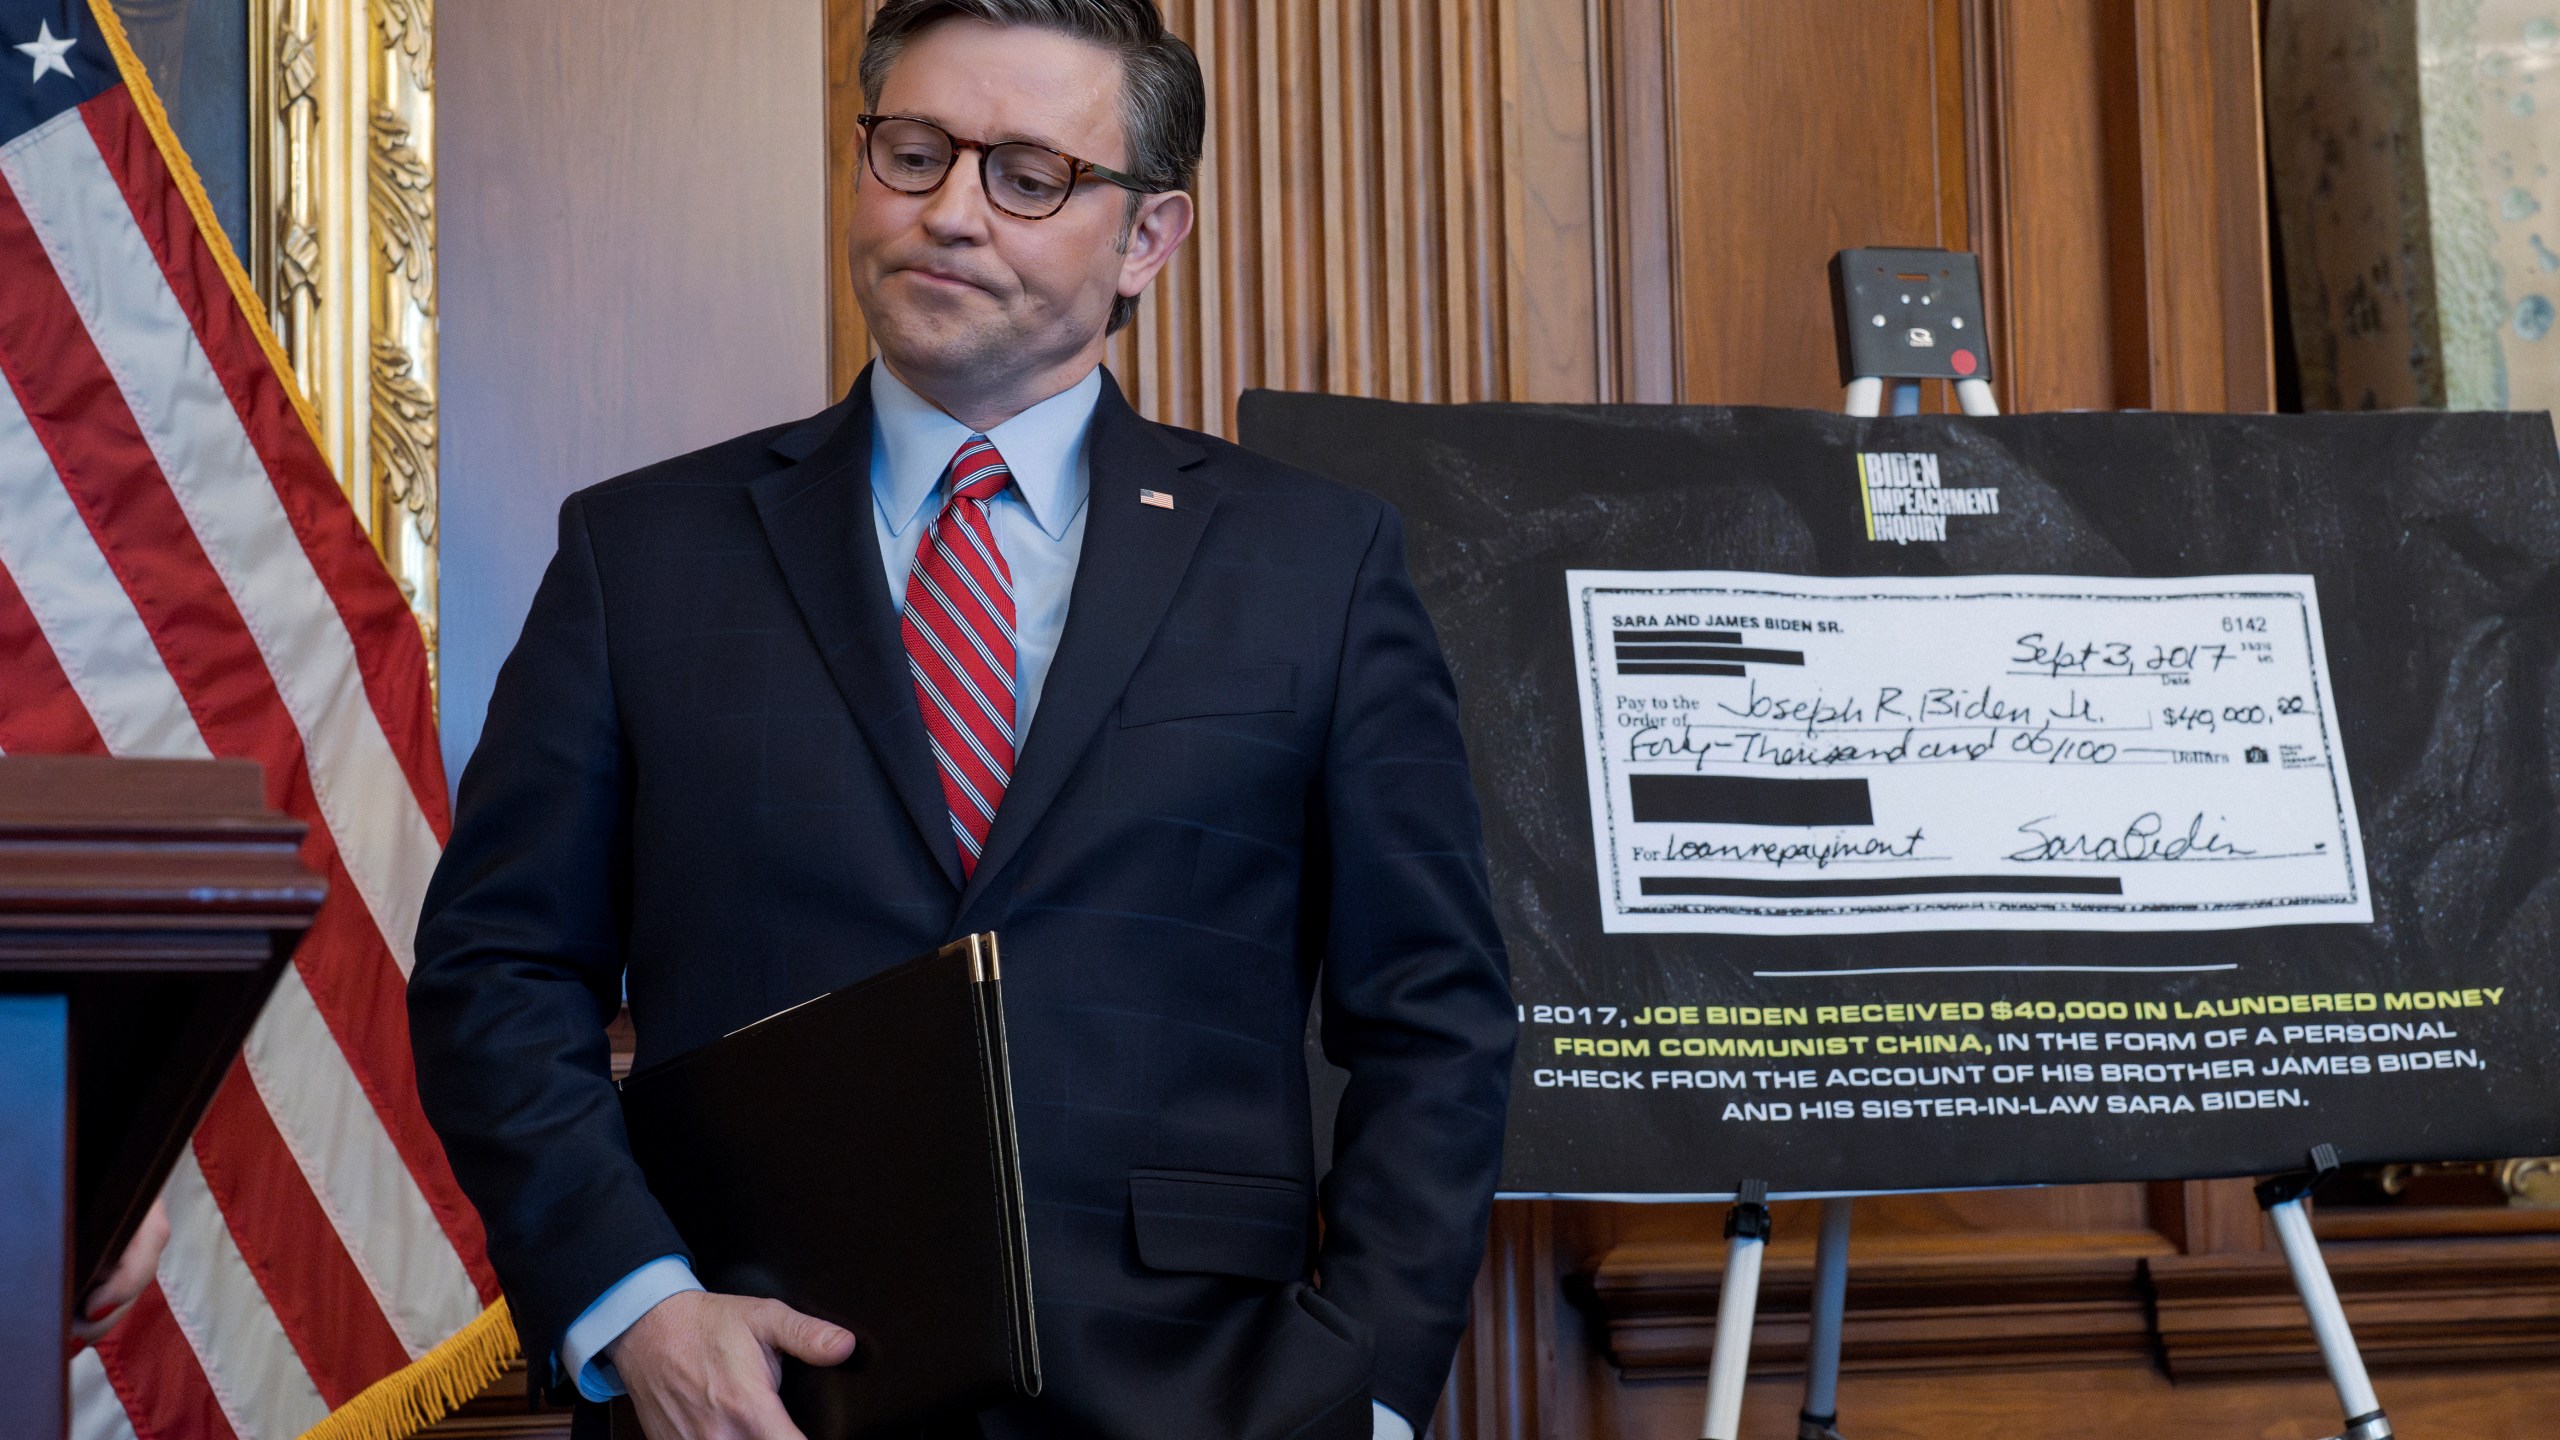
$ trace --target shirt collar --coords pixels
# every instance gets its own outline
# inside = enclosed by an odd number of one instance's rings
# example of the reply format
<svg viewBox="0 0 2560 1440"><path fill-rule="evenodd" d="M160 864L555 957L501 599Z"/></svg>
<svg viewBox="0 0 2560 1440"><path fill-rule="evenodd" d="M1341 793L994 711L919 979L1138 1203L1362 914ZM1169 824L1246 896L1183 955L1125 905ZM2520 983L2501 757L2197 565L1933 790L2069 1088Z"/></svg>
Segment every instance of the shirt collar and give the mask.
<svg viewBox="0 0 2560 1440"><path fill-rule="evenodd" d="M1099 366L1074 385L985 432L1010 468L1015 488L1043 532L1062 541L1089 488L1085 444L1103 380ZM885 364L874 364L871 376L874 440L872 476L876 502L893 535L901 534L937 501L940 482L954 454L974 432L900 381Z"/></svg>

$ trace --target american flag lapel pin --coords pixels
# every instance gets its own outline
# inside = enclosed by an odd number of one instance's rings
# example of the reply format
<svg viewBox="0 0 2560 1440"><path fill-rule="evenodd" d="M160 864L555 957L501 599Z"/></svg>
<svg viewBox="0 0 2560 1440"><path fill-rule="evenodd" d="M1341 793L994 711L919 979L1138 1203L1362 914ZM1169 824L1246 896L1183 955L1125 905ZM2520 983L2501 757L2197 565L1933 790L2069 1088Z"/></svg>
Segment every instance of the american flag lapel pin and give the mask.
<svg viewBox="0 0 2560 1440"><path fill-rule="evenodd" d="M1139 499L1141 504L1169 510L1174 509L1175 503L1172 493L1143 488L1139 492Z"/></svg>

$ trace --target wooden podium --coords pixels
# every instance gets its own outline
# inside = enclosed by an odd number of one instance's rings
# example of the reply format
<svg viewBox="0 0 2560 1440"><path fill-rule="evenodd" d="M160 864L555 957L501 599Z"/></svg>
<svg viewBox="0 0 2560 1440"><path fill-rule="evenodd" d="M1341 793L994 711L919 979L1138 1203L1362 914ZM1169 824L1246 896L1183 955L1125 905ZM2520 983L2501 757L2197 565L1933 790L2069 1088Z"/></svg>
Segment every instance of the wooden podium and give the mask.
<svg viewBox="0 0 2560 1440"><path fill-rule="evenodd" d="M259 768L251 762L131 760L90 757L0 757L0 1410L12 1435L63 1436L71 1305L111 1268L150 1206L321 900L325 884L297 858L305 826L265 808Z"/></svg>

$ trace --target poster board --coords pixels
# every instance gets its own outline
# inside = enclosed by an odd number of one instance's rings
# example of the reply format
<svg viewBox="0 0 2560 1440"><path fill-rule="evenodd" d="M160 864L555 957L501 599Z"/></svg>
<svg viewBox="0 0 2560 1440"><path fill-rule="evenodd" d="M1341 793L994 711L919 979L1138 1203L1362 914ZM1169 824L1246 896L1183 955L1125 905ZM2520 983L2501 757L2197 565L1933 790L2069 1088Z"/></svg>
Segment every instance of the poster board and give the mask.
<svg viewBox="0 0 2560 1440"><path fill-rule="evenodd" d="M1687 407L1429 406L1254 391L1239 408L1247 445L1386 497L1403 513L1410 566L1455 671L1522 1023L1503 1191L1516 1194L1707 1198L1755 1176L1788 1194L2208 1177L2284 1170L2322 1141L2352 1162L2486 1158L2560 1150L2553 969L2560 937L2560 461L2543 415L1844 417L1797 411Z"/></svg>

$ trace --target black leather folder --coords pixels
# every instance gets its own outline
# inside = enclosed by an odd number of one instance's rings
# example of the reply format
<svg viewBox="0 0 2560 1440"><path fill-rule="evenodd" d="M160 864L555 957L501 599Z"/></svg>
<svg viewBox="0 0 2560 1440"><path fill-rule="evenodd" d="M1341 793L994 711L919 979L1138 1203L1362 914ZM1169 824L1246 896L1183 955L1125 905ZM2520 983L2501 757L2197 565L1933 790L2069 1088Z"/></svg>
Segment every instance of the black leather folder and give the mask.
<svg viewBox="0 0 2560 1440"><path fill-rule="evenodd" d="M781 1398L809 1440L839 1440L976 1410L1039 1391L1039 1366L995 936L983 933L740 1029L711 1044L632 1075L621 1089L629 1140L651 1188L694 1253L695 1273L712 1291L774 1298L855 1332L858 1349L845 1366L824 1369L785 1359Z"/></svg>

